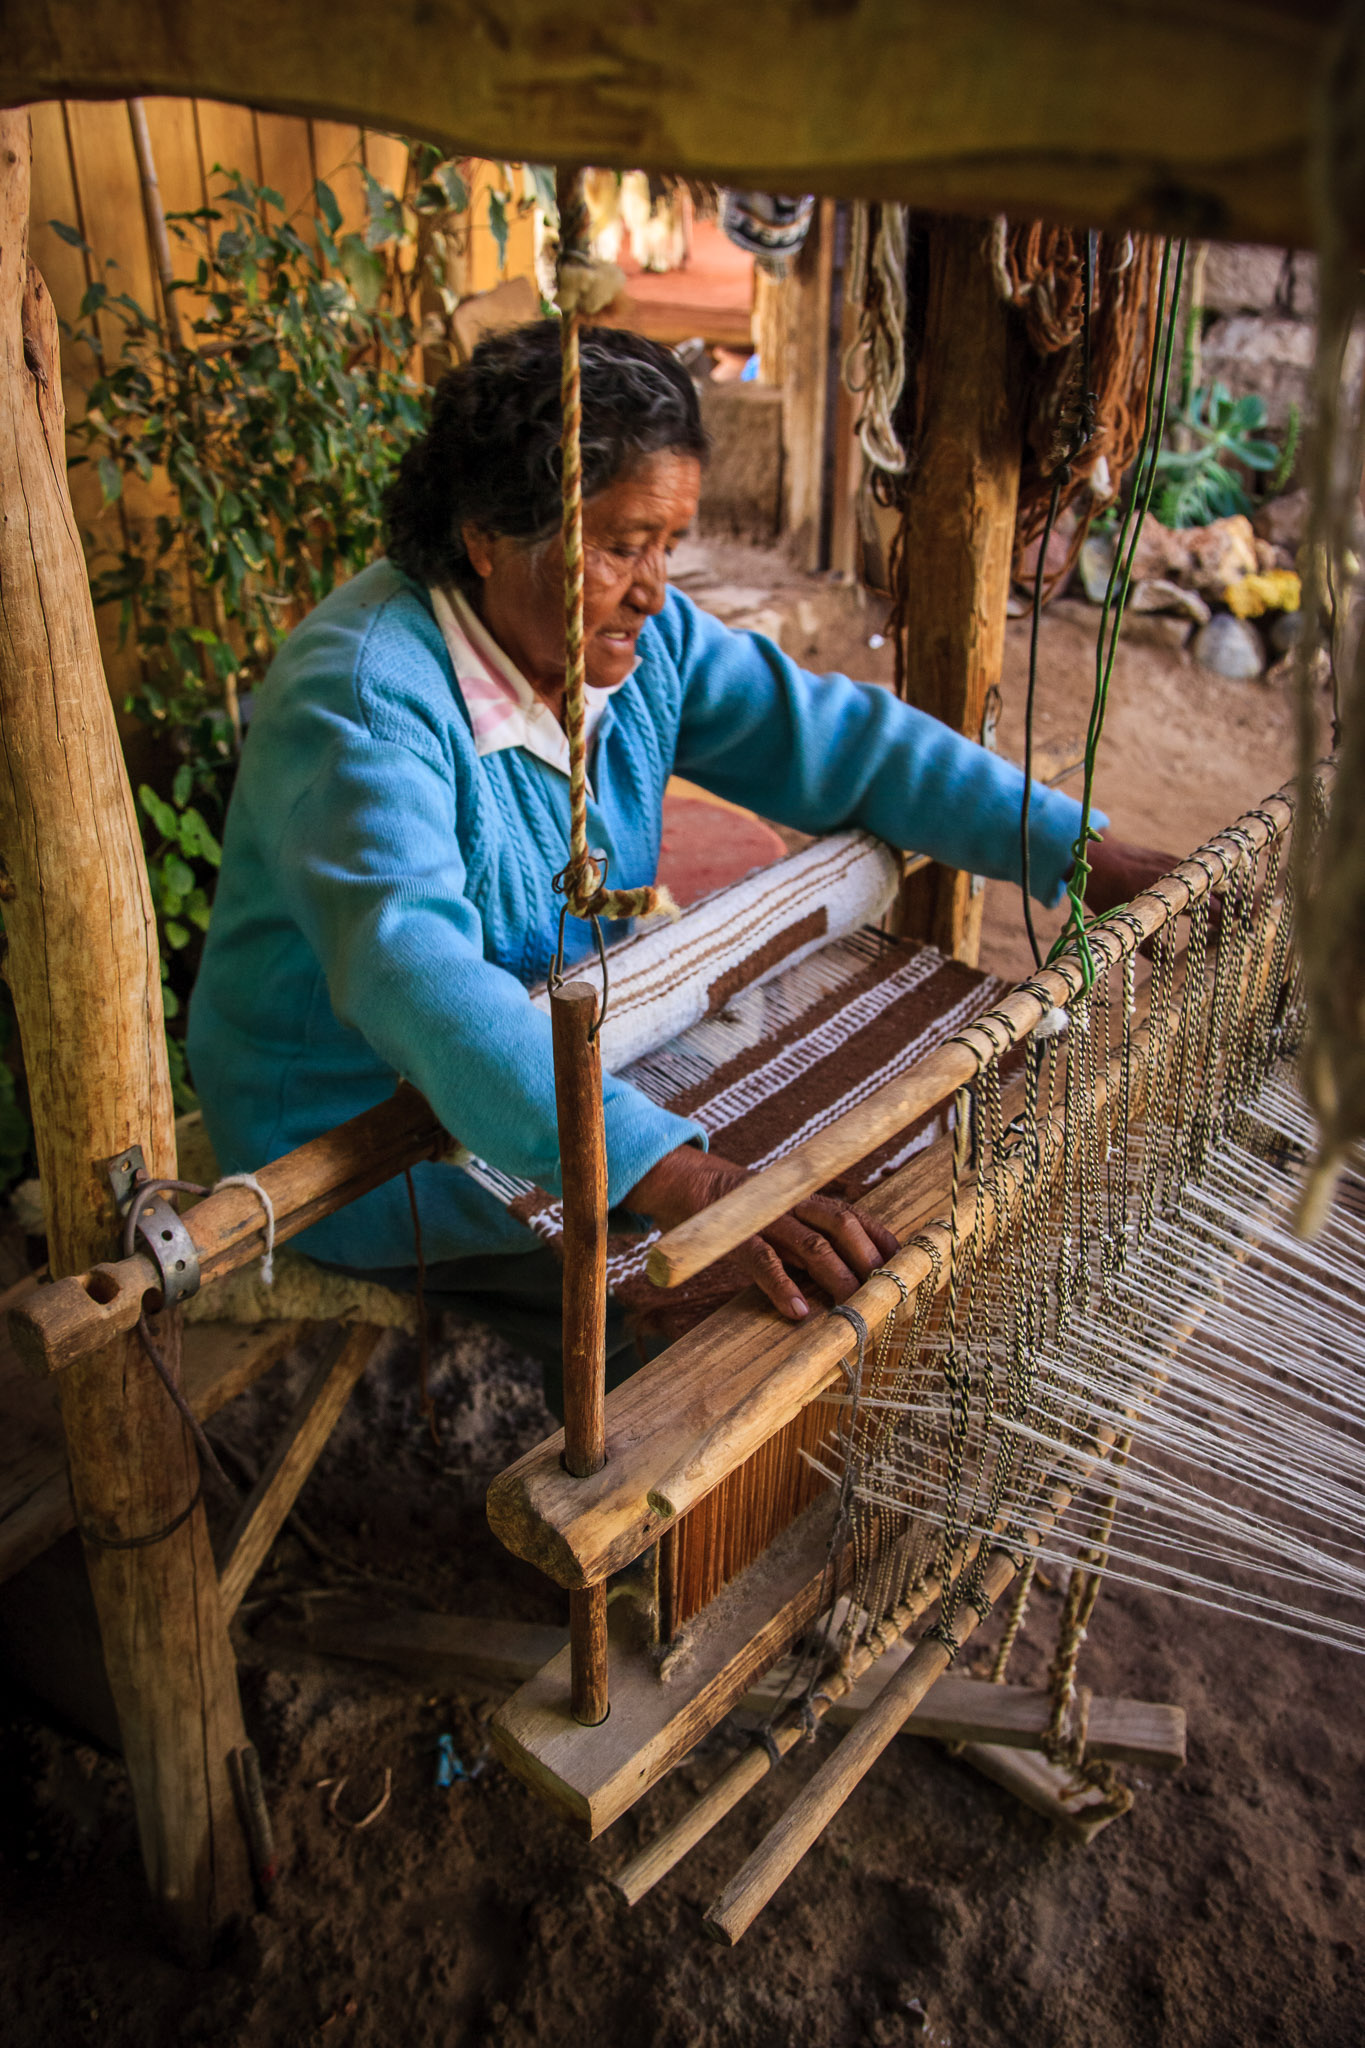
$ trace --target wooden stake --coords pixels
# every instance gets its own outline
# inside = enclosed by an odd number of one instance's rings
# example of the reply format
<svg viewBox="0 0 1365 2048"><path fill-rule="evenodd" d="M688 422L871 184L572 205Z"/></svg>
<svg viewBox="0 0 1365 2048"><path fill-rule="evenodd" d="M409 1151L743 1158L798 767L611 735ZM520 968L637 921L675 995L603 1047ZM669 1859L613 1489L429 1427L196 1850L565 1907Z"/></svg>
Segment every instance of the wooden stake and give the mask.
<svg viewBox="0 0 1365 2048"><path fill-rule="evenodd" d="M115 1249L116 1218L102 1165L130 1142L141 1142L153 1172L175 1173L173 1114L164 1040L156 931L137 826L101 660L79 535L67 488L57 320L44 284L26 260L31 148L26 110L0 112L0 848L7 959L31 1095L53 1273L79 1272ZM227 1757L246 1742L199 1491L198 1463L188 1433L134 1338L123 1336L70 1370L60 1387L77 1524L81 1528L151 1888L181 1955L202 1964L218 1928L252 1901L247 1851L231 1796ZM171 1316L158 1333L167 1362L179 1369L179 1329Z"/></svg>
<svg viewBox="0 0 1365 2048"><path fill-rule="evenodd" d="M988 691L1000 681L1022 446L1021 426L1011 384L1008 310L999 298L987 253L988 222L939 218L929 228L924 338L917 365L913 481L907 505L905 543L913 594L905 626L904 662L908 700L974 740L982 739ZM905 884L899 917L902 934L933 943L945 955L975 964L979 951L984 892L968 874L935 864Z"/></svg>
<svg viewBox="0 0 1365 2048"><path fill-rule="evenodd" d="M563 1324L564 1460L568 1472L581 1480L600 1470L606 1462L606 1254L608 1183L599 1044L593 1029L597 1014L597 992L586 983L569 983L551 992L551 1011L563 1199L564 1302ZM603 1582L570 1593L572 1713L579 1722L597 1726L608 1713L606 1586Z"/></svg>

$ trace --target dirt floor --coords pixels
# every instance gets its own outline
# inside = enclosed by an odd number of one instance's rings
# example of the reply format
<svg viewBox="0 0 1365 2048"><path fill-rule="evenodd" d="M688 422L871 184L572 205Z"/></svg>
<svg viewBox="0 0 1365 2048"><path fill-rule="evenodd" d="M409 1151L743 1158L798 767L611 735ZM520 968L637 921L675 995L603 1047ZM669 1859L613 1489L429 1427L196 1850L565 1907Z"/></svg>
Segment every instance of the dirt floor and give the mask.
<svg viewBox="0 0 1365 2048"><path fill-rule="evenodd" d="M497 1548L482 1519L488 1477L549 1428L533 1367L474 1326L444 1328L436 1384L442 1443L433 1445L418 1416L413 1348L401 1341L362 1385L300 1501L308 1539L284 1535L238 1624L248 1725L260 1749L282 1855L272 1899L210 1971L189 1974L167 1961L150 1926L121 1766L11 1689L1 1702L5 1761L0 1780L0 2031L13 2048L295 2048L434 2048L484 2042L503 2048L786 2048L927 2041L941 2048L1184 2048L1355 2044L1362 2038L1365 1774L1359 1737L1359 1671L1343 1654L1118 1588L1101 1600L1082 1675L1097 1691L1177 1702L1189 1711L1189 1765L1177 1776L1138 1785L1136 1806L1085 1849L1068 1846L1040 1819L932 1744L898 1739L737 1951L707 1943L699 1915L836 1739L827 1732L797 1752L631 1915L615 1905L603 1879L724 1766L736 1736L723 1728L598 1844L583 1844L486 1756L487 1693L448 1694L289 1648L301 1589L332 1586L470 1614L560 1622L559 1595ZM1280 687L1219 681L1140 630L1121 653L1101 796L1124 834L1182 851L1284 781L1290 762L1290 707ZM1040 730L1079 733L1088 704L1095 612L1063 602L1047 622ZM307 1367L299 1359L219 1418L218 1440L256 1466ZM809 651L810 663L881 677L889 654L865 646L877 616L848 614ZM991 888L986 915L989 964L1024 967L1016 892ZM1059 1597L1037 1596L1014 1675L1040 1681ZM1023 622L1010 627L1002 747L1016 752L1026 643ZM329 1816L323 1780L350 1773L341 1813L363 1813L390 1770L393 1796L373 1826L354 1833ZM435 1787L438 1738L447 1733L472 1775L448 1791Z"/></svg>

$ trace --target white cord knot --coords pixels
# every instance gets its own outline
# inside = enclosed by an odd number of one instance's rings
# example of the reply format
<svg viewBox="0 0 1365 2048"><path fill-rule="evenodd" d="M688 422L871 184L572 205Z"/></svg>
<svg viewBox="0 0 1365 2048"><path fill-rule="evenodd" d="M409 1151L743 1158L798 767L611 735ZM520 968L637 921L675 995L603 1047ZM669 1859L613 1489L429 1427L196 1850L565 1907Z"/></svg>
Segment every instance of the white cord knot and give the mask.
<svg viewBox="0 0 1365 2048"><path fill-rule="evenodd" d="M556 297L561 312L566 318L575 312L588 318L605 310L626 290L626 275L618 266L581 250L570 250L562 256L558 265Z"/></svg>
<svg viewBox="0 0 1365 2048"><path fill-rule="evenodd" d="M255 1175L248 1173L239 1173L223 1177L216 1182L211 1192L215 1193L224 1188L237 1185L244 1187L256 1196L265 1213L265 1249L261 1259L260 1278L267 1287L273 1286L275 1277L273 1261L275 1233L275 1214L272 1200L268 1192Z"/></svg>

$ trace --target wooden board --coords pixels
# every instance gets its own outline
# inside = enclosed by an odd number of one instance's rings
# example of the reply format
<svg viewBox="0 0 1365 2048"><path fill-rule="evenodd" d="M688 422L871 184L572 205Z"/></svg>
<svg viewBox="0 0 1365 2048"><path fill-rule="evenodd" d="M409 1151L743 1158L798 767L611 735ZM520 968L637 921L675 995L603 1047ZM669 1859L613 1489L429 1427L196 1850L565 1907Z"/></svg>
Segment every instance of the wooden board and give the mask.
<svg viewBox="0 0 1365 2048"><path fill-rule="evenodd" d="M1321 65L1337 9L1326 0L1148 0L1146 5L1099 9L1084 0L884 0L788 8L779 18L723 0L692 0L687 7L601 7L555 0L505 0L495 19L472 7L376 8L366 0L242 0L230 14L211 0L179 0L172 35L155 0L102 0L102 5L11 9L0 54L0 97L14 104L71 94L198 93L282 112L308 112L438 141L458 152L491 158L670 169L773 192L879 195L966 214L1008 213L1305 246L1315 239L1305 170Z"/></svg>
<svg viewBox="0 0 1365 2048"><path fill-rule="evenodd" d="M467 1683L523 1684L568 1647L568 1628L498 1619L456 1617L433 1613L401 1612L367 1601L343 1601L304 1597L303 1646L317 1654L376 1664L411 1677L424 1690L454 1688ZM273 1628L266 1642L282 1639L280 1630Z"/></svg>
<svg viewBox="0 0 1365 2048"><path fill-rule="evenodd" d="M819 1610L833 1506L828 1496L817 1502L697 1618L661 1668L653 1653L612 1640L609 1661L610 1717L597 1727L582 1727L571 1717L569 1652L566 1648L501 1706L491 1724L495 1747L503 1762L535 1792L592 1839L626 1811L737 1703L758 1675L779 1657Z"/></svg>
<svg viewBox="0 0 1365 2048"><path fill-rule="evenodd" d="M37 1380L14 1359L7 1340L0 1334L0 1580L20 1570L74 1526L55 1382ZM291 1351L309 1326L298 1321L256 1326L197 1324L185 1328L183 1364L185 1390L200 1420L207 1419Z"/></svg>
<svg viewBox="0 0 1365 2048"><path fill-rule="evenodd" d="M1103 1792L1087 1786L1077 1792L1072 1776L1063 1768L1052 1764L1039 1753L993 1744L969 1743L960 1752L960 1759L1056 1826L1078 1844L1084 1845L1119 1815L1109 1809Z"/></svg>

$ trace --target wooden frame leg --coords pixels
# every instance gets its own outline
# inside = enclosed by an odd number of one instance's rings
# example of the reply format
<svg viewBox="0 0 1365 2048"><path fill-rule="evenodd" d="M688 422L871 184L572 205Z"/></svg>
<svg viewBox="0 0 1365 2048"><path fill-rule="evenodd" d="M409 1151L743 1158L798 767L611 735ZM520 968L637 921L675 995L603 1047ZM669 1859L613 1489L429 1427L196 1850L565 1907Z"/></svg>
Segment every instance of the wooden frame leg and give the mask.
<svg viewBox="0 0 1365 2048"><path fill-rule="evenodd" d="M7 958L32 1104L53 1276L83 1272L116 1249L116 1216L102 1164L132 1142L141 1143L153 1173L174 1173L173 1110L165 1048L156 931L136 818L99 650L87 576L68 488L56 311L27 254L31 143L26 109L0 111L0 847ZM76 1519L82 1533L149 1882L177 1950L202 1965L220 1928L252 1903L248 1857L228 1778L228 1755L244 1743L233 1660L219 1603L192 1440L134 1336L123 1336L70 1370L59 1389ZM175 1316L163 1318L158 1341L172 1371L180 1368Z"/></svg>

